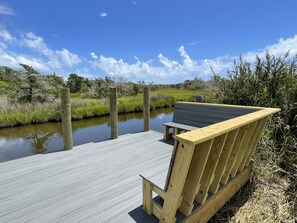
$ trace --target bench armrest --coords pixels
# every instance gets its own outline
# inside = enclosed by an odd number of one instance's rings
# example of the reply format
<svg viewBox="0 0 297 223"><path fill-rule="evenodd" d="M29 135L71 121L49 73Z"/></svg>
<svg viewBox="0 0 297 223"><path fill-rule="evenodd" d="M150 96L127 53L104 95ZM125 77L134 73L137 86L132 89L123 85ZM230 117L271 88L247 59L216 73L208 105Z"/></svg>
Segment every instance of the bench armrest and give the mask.
<svg viewBox="0 0 297 223"><path fill-rule="evenodd" d="M163 123L164 129L164 140L167 140L171 138L172 136L175 137L175 135L180 134L181 131L191 131L197 129L198 127L187 125L182 124L174 122L169 122L167 123ZM169 129L172 128L173 128L173 134L169 133Z"/></svg>

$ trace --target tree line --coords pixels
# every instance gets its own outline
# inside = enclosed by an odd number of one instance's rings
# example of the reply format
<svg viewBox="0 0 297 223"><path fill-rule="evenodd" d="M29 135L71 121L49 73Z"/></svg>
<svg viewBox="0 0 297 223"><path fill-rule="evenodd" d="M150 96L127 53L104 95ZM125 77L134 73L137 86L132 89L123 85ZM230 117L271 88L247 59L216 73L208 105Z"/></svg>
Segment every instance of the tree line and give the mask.
<svg viewBox="0 0 297 223"><path fill-rule="evenodd" d="M69 74L66 79L54 73L45 75L40 73L31 66L24 64L19 65L23 68L20 70L16 70L12 68L4 66L0 66L0 96L4 95L9 98L17 101L26 103L29 102L44 102L51 101L59 97L59 89L62 87L69 87L72 94L77 97L84 98L95 98L100 99L108 96L108 89L112 86L116 86L119 97L123 95L136 95L142 92L142 87L145 85L149 85L152 91L162 89L166 89L171 88L187 90L202 90L211 89L212 84L211 81L206 82L200 79L196 78L192 80L187 80L182 83L174 84L163 84L147 83L143 81L133 82L126 79L120 76L112 78L108 76L102 77L97 77L94 79L89 79L74 73Z"/></svg>

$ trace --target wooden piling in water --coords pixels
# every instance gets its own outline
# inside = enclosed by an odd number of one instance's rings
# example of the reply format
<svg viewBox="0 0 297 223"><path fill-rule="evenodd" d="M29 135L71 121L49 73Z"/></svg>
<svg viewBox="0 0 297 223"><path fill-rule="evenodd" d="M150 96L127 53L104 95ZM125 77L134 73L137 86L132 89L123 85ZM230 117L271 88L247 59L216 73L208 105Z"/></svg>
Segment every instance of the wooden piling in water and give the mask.
<svg viewBox="0 0 297 223"><path fill-rule="evenodd" d="M64 150L70 150L73 148L72 131L71 114L70 97L70 93L69 88L62 88L61 91L61 100L62 120L62 130L63 134Z"/></svg>
<svg viewBox="0 0 297 223"><path fill-rule="evenodd" d="M149 87L147 86L145 86L143 90L143 103L145 104L143 104L144 126L144 131L149 131L150 129L150 111L149 94Z"/></svg>
<svg viewBox="0 0 297 223"><path fill-rule="evenodd" d="M117 100L117 91L116 87L112 87L109 89L110 93L110 116L111 134L111 138L114 139L118 138L118 117Z"/></svg>

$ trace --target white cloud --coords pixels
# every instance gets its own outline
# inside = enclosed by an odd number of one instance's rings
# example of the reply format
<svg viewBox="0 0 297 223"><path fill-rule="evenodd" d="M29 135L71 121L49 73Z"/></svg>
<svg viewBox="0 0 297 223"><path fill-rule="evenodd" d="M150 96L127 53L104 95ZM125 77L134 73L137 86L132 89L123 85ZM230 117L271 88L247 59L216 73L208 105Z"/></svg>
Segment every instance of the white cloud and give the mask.
<svg viewBox="0 0 297 223"><path fill-rule="evenodd" d="M238 59L240 55L226 56L201 60L193 59L187 52L185 46L180 46L178 50L179 58L173 59L160 52L156 59L142 60L135 56L133 62L128 62L123 59L116 58L103 55L98 55L94 52L89 53L92 59L88 60L81 57L65 48L58 50L49 48L43 38L31 32L27 32L20 36L14 36L5 29L0 26L0 65L4 65L17 68L21 62L32 66L39 71L48 73L53 72L64 74L77 71L78 74L91 78L96 76L92 74L100 74L114 76L121 76L129 80L134 81L143 80L147 82L164 83L175 83L180 82L197 77L207 79L212 75L211 67L217 73L224 75L226 70L232 68L233 61ZM297 35L286 39L282 38L275 43L254 51L244 52L241 54L242 58L248 62L253 63L256 59L256 55L264 57L267 51L274 55L281 55L289 50L292 56L297 54Z"/></svg>
<svg viewBox="0 0 297 223"><path fill-rule="evenodd" d="M190 57L183 46L178 49L180 57L180 61L173 60L160 53L158 56L158 61L159 65L152 63L152 60L146 61L141 61L135 56L136 63L129 63L121 59L116 59L112 57L107 57L103 55L100 55L98 60L94 57L96 66L103 70L107 75L116 76L122 76L131 80L138 80L153 81L159 83L170 83L182 81L196 77L205 78L209 78L212 74L211 67L216 73L225 74L225 70L232 68L233 61L239 58L239 55L218 57L213 59L195 60ZM281 38L275 44L269 45L260 50L247 52L242 54L242 58L246 61L251 63L256 61L256 54L260 57L264 57L267 51L273 55L279 56L290 50L292 56L297 54L297 34L293 37L285 39Z"/></svg>
<svg viewBox="0 0 297 223"><path fill-rule="evenodd" d="M90 53L90 54L93 59L98 59L98 56L93 52Z"/></svg>
<svg viewBox="0 0 297 223"><path fill-rule="evenodd" d="M8 7L4 5L0 4L0 14L7 15L15 15L15 14L12 8Z"/></svg>
<svg viewBox="0 0 297 223"><path fill-rule="evenodd" d="M18 54L1 49L0 50L0 59L1 63L0 65L3 65L15 68L18 68L20 63L28 64L38 70L45 72L52 72L51 68L41 59L39 58L35 58L28 55L26 55Z"/></svg>
<svg viewBox="0 0 297 223"><path fill-rule="evenodd" d="M268 52L272 55L274 55L278 56L282 55L288 51L290 51L291 56L292 55L296 55L297 53L297 35L294 35L293 37L285 39L283 38L279 39L276 44L269 45L264 48L257 51L252 51L242 54L242 58L248 62L254 62L256 58L256 54L257 55L261 58L263 58L265 56L266 52Z"/></svg>
<svg viewBox="0 0 297 223"><path fill-rule="evenodd" d="M49 58L49 60L48 64L50 65L54 68L59 69L63 67L63 66L72 67L80 63L81 59L77 55L70 52L66 49L58 50L53 50L48 48L42 37L38 36L31 32L27 32L23 37L21 41L23 45Z"/></svg>
<svg viewBox="0 0 297 223"><path fill-rule="evenodd" d="M13 37L8 31L1 27L0 28L0 36L4 42L0 42L0 65L4 65L14 67L19 67L19 63L24 63L29 65L42 72L58 72L68 68L72 68L82 62L78 55L73 53L66 49L59 50L55 50L48 48L43 38L31 32L24 33L20 38ZM15 47L19 47L18 53L10 50L10 46L13 42ZM24 48L30 49L33 52L29 54L23 54Z"/></svg>
<svg viewBox="0 0 297 223"><path fill-rule="evenodd" d="M143 80L151 82L152 81L158 83L170 83L182 81L186 79L191 79L194 77L208 78L207 77L212 74L211 67L213 67L215 71L220 71L230 66L229 62L228 64L224 63L220 58L212 60L205 60L201 61L193 60L186 52L185 48L182 45L178 50L181 58L181 62L174 60L170 59L162 54L158 54L158 59L159 65L153 65L152 61L141 61L135 56L136 62L131 64L126 62L122 59L117 60L117 59L110 57L100 56L98 61L95 62L98 67L102 70L109 75L114 76L122 76L128 79L137 80Z"/></svg>
<svg viewBox="0 0 297 223"><path fill-rule="evenodd" d="M196 46L194 45L200 44L209 43L209 41L205 40L199 40L201 41L196 41L190 42L186 45L192 46Z"/></svg>
<svg viewBox="0 0 297 223"><path fill-rule="evenodd" d="M82 60L78 57L79 56L70 52L66 49L64 49L60 51L55 51L55 54L59 56L62 61L65 64L69 67L72 67L80 63L81 61Z"/></svg>
<svg viewBox="0 0 297 223"><path fill-rule="evenodd" d="M6 30L2 29L1 31L0 29L0 37L6 42L12 42L16 39Z"/></svg>
<svg viewBox="0 0 297 223"><path fill-rule="evenodd" d="M100 16L103 17L107 17L109 15L105 12L100 12Z"/></svg>
<svg viewBox="0 0 297 223"><path fill-rule="evenodd" d="M28 33L25 33L21 40L21 44L25 45L24 46L29 48L33 50L42 54L47 55L51 52L48 51L50 51L47 47L45 43L43 38L39 36L38 36L31 32L26 32Z"/></svg>

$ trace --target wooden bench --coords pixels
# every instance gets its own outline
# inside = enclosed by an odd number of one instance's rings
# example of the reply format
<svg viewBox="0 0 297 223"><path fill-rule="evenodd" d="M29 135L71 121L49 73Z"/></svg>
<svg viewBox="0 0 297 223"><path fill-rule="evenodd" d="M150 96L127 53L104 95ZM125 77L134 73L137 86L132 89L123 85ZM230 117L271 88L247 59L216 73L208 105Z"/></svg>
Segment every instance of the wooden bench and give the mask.
<svg viewBox="0 0 297 223"><path fill-rule="evenodd" d="M257 108L233 107L224 106L216 107L212 104L202 103L195 103L197 104L181 102L175 105L173 114L173 118L172 122L168 122L163 124L164 128L164 139L166 140L176 136L182 132L190 131L195 129L200 128L223 121L247 114L257 110ZM172 128L172 133L169 132Z"/></svg>
<svg viewBox="0 0 297 223"><path fill-rule="evenodd" d="M171 159L171 163L168 169L166 182L163 187L154 182L158 173L152 177L148 177L141 175L143 179L143 207L146 212L150 214L154 214L161 222L175 222L177 210L186 217L182 222L206 222L250 179L251 171L251 166L250 161L268 116L281 110L280 109L208 104L192 103L178 103L175 111L181 107L190 105L193 112L196 108L201 119L201 110L207 111L212 120L208 120L203 116L204 124L198 125L200 128L177 135ZM153 200L153 192L159 195L164 201L162 205ZM188 110L183 113L187 114ZM231 112L234 108L235 112Z"/></svg>

